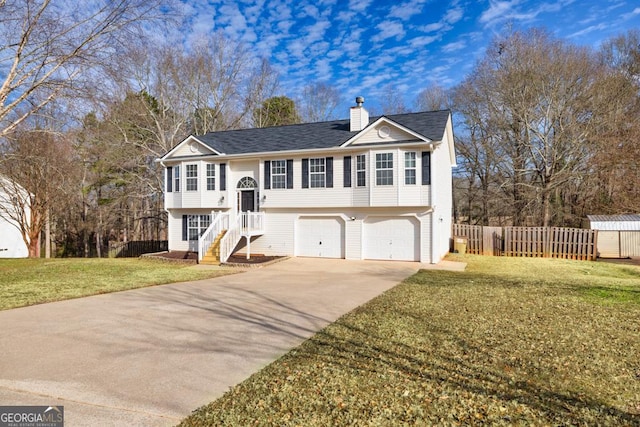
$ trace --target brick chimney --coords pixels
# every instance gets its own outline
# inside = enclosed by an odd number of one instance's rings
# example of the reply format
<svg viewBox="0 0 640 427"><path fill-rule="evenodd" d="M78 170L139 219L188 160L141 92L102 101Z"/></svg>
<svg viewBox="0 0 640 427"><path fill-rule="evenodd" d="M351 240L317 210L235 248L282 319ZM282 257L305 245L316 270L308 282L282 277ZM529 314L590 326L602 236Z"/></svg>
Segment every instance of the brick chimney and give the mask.
<svg viewBox="0 0 640 427"><path fill-rule="evenodd" d="M360 131L366 127L369 123L369 113L363 106L364 101L364 97L358 96L356 99L356 105L350 108L350 132Z"/></svg>

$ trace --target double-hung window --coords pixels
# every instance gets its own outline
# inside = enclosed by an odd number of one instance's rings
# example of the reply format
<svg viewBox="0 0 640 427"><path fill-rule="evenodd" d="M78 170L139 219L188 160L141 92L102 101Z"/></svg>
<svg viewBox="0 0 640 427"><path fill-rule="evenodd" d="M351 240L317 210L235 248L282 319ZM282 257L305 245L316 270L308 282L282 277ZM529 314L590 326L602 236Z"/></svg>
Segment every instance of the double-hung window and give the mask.
<svg viewBox="0 0 640 427"><path fill-rule="evenodd" d="M174 180L174 191L176 192L180 192L180 166L174 166L173 170Z"/></svg>
<svg viewBox="0 0 640 427"><path fill-rule="evenodd" d="M286 174L287 170L286 165L286 160L272 160L271 163L271 189L285 189L287 181L286 178Z"/></svg>
<svg viewBox="0 0 640 427"><path fill-rule="evenodd" d="M326 169L325 158L310 158L309 161L309 176L310 188L324 188L326 181Z"/></svg>
<svg viewBox="0 0 640 427"><path fill-rule="evenodd" d="M206 166L206 180L207 190L215 190L215 164L211 164L209 162Z"/></svg>
<svg viewBox="0 0 640 427"><path fill-rule="evenodd" d="M197 169L197 164L187 164L186 167L186 191L197 191L198 174Z"/></svg>
<svg viewBox="0 0 640 427"><path fill-rule="evenodd" d="M366 186L366 155L358 155L356 158L356 183L357 187L362 187Z"/></svg>
<svg viewBox="0 0 640 427"><path fill-rule="evenodd" d="M404 168L405 174L405 185L416 185L416 152L405 152L405 170Z"/></svg>
<svg viewBox="0 0 640 427"><path fill-rule="evenodd" d="M376 153L376 185L383 186L389 185L393 185L393 153Z"/></svg>
<svg viewBox="0 0 640 427"><path fill-rule="evenodd" d="M206 230L209 226L211 221L210 215L187 215L187 232L188 240L197 240Z"/></svg>

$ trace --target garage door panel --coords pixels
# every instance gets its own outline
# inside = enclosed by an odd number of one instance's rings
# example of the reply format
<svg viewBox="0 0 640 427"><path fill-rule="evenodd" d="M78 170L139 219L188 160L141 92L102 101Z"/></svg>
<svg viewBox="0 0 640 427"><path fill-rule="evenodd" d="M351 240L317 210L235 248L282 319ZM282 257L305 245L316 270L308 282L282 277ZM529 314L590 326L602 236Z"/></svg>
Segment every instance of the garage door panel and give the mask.
<svg viewBox="0 0 640 427"><path fill-rule="evenodd" d="M366 259L392 260L419 261L420 251L420 243L419 223L416 218L410 217L371 217L366 220L364 224L364 254Z"/></svg>
<svg viewBox="0 0 640 427"><path fill-rule="evenodd" d="M338 217L307 217L298 219L298 228L296 238L299 257L300 256L335 258L344 258L344 222Z"/></svg>

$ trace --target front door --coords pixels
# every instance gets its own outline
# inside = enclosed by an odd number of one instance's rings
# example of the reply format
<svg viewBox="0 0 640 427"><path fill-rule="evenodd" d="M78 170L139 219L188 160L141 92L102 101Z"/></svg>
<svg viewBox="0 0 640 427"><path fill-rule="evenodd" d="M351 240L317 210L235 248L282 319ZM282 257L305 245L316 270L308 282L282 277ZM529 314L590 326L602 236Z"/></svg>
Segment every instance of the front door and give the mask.
<svg viewBox="0 0 640 427"><path fill-rule="evenodd" d="M255 190L241 191L241 211L244 212L250 211L255 212Z"/></svg>

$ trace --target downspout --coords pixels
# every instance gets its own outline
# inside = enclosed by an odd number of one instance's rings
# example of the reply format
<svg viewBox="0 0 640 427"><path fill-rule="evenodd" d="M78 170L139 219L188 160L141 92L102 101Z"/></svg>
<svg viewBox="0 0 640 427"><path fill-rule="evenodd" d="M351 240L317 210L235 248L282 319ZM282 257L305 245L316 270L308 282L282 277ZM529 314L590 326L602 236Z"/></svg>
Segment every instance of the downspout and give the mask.
<svg viewBox="0 0 640 427"><path fill-rule="evenodd" d="M435 265L435 253L436 227L435 214L436 206L434 198L435 193L434 190L434 180L430 179L430 193L431 215L431 243L430 241L431 249L431 258L430 263ZM433 157L434 149L433 145L431 143L430 147L431 157L431 167L429 171L431 174L431 179L434 175L432 170L435 163Z"/></svg>
<svg viewBox="0 0 640 427"><path fill-rule="evenodd" d="M167 225L166 229L167 237L167 242L169 239L168 227L169 219L169 212L166 207L166 179L167 181L166 171L167 167L161 159L158 159L157 162L160 163L163 168L164 168L163 173L163 196L164 194L163 201L163 209L167 215Z"/></svg>

